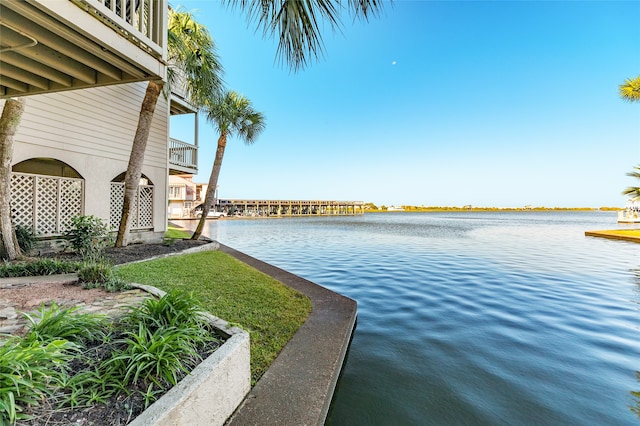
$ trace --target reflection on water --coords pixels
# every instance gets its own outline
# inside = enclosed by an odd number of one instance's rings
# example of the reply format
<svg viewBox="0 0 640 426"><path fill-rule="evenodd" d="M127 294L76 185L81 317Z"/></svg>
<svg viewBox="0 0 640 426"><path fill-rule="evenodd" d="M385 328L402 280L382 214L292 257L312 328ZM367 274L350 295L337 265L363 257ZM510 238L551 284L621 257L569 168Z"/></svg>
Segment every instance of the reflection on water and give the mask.
<svg viewBox="0 0 640 426"><path fill-rule="evenodd" d="M328 423L337 425L512 424L636 424L636 370L640 369L640 333L638 327L638 280L635 272L640 266L640 245L583 236L585 230L617 228L614 214L595 212L526 212L500 213L367 214L363 217L233 221L211 221L208 234L221 242L358 300L358 325L344 371L335 396Z"/></svg>

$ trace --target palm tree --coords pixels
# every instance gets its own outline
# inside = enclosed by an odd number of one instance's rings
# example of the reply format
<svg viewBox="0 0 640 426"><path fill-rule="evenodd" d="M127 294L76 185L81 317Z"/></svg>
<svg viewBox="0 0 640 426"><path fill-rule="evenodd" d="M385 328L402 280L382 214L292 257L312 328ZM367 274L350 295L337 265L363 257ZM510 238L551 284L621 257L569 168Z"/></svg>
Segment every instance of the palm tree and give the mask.
<svg viewBox="0 0 640 426"><path fill-rule="evenodd" d="M205 111L208 121L215 126L219 134L216 153L203 205L203 212L192 238L196 240L201 236L208 212L212 206L225 150L228 138L236 136L248 144L253 143L265 127L265 119L262 113L256 111L248 99L233 91L228 91L213 103L205 107Z"/></svg>
<svg viewBox="0 0 640 426"><path fill-rule="evenodd" d="M630 102L640 102L640 75L634 79L626 79L624 84L619 85L619 93L622 98ZM640 187L633 187L629 186L621 194L629 196L635 201L640 199ZM635 166L633 172L626 173L628 176L640 179L640 166Z"/></svg>
<svg viewBox="0 0 640 426"><path fill-rule="evenodd" d="M622 98L630 102L640 102L640 76L633 79L626 79L624 84L619 85L619 93Z"/></svg>
<svg viewBox="0 0 640 426"><path fill-rule="evenodd" d="M215 52L215 47L207 28L196 22L191 13L179 10L170 9L168 16L168 36L167 43L169 67L167 72L168 83L164 94L171 93L171 84L179 84L179 78L185 78L182 82L193 105L199 108L221 90L222 84L221 74L222 68ZM119 247L126 245L126 237L129 233L135 202L135 198L142 172L145 151L156 104L163 87L163 83L150 81L142 103L138 124L125 177L125 189L122 214L115 245Z"/></svg>
<svg viewBox="0 0 640 426"><path fill-rule="evenodd" d="M323 55L324 48L320 33L319 20L328 23L332 31L340 30L341 24L339 13L345 9L354 17L366 20L377 15L383 8L383 0L282 0L278 1L268 0L223 0L223 4L246 11L248 21L257 21L257 27L262 29L263 35L273 37L278 36L278 47L276 55L280 60L285 60L294 71L303 68L307 65L310 56L317 58Z"/></svg>
<svg viewBox="0 0 640 426"><path fill-rule="evenodd" d="M215 45L206 27L196 22L192 14L180 9L170 9L168 16L168 54L169 62L175 65L168 68L167 77L169 88L176 84L184 83L190 102L197 107L201 107L208 102L212 94L220 94L222 87L222 67L215 51Z"/></svg>
<svg viewBox="0 0 640 426"><path fill-rule="evenodd" d="M11 208L11 181L12 169L11 165L13 152L14 136L21 119L25 104L25 98L18 98L16 99L7 99L0 117L0 233L0 257L10 260L14 260L21 255L21 251L17 241L15 230L12 223Z"/></svg>
<svg viewBox="0 0 640 426"><path fill-rule="evenodd" d="M623 191L622 194L625 195L629 196L635 201L640 199L640 187L632 187L630 186ZM633 177L639 179L640 179L640 166L635 166L634 171L627 173L627 176Z"/></svg>

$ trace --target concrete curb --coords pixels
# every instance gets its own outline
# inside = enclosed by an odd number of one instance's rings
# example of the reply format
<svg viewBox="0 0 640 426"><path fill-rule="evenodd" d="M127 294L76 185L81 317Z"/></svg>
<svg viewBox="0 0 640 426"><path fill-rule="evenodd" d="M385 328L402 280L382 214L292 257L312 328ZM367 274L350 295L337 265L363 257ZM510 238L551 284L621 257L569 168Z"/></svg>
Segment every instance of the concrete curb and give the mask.
<svg viewBox="0 0 640 426"><path fill-rule="evenodd" d="M308 296L312 302L312 312L307 320L288 343L267 371L250 392L226 424L233 426L262 425L321 425L325 422L334 392L356 324L357 312L357 305L355 301L274 266L261 261L224 245L220 244L220 250L226 253Z"/></svg>

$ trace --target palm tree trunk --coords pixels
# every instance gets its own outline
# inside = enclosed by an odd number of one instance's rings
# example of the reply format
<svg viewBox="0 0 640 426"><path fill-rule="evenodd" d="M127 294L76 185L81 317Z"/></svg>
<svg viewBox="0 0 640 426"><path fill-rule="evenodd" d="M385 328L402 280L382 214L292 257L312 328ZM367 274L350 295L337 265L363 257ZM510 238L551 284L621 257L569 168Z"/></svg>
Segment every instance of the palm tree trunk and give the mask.
<svg viewBox="0 0 640 426"><path fill-rule="evenodd" d="M141 176L145 152L155 108L164 83L160 81L159 82L149 81L144 99L141 108L138 125L134 139L127 169L125 176L125 189L122 214L115 245L117 247L126 246L135 204L135 199Z"/></svg>
<svg viewBox="0 0 640 426"><path fill-rule="evenodd" d="M213 204L214 200L217 183L220 172L227 141L227 132L222 132L218 140L216 153L207 189L203 206L203 212L195 231L191 238L191 239L196 240L201 236L209 210Z"/></svg>
<svg viewBox="0 0 640 426"><path fill-rule="evenodd" d="M12 223L11 206L11 177L12 173L11 166L12 160L14 139L15 133L19 125L24 110L25 102L24 98L8 99L5 104L0 119L0 235L0 256L13 261L21 255L21 251L16 239L15 230Z"/></svg>

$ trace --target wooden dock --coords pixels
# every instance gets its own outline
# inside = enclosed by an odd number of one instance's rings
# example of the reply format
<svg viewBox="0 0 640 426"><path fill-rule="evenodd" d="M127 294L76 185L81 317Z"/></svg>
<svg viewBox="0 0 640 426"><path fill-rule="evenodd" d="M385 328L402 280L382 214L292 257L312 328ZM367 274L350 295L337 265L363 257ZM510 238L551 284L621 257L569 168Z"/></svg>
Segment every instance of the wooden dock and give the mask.
<svg viewBox="0 0 640 426"><path fill-rule="evenodd" d="M224 212L229 216L237 215L242 216L268 217L317 216L352 216L364 214L364 203L360 201L294 200L261 200L239 199L219 199L215 205L215 211Z"/></svg>

